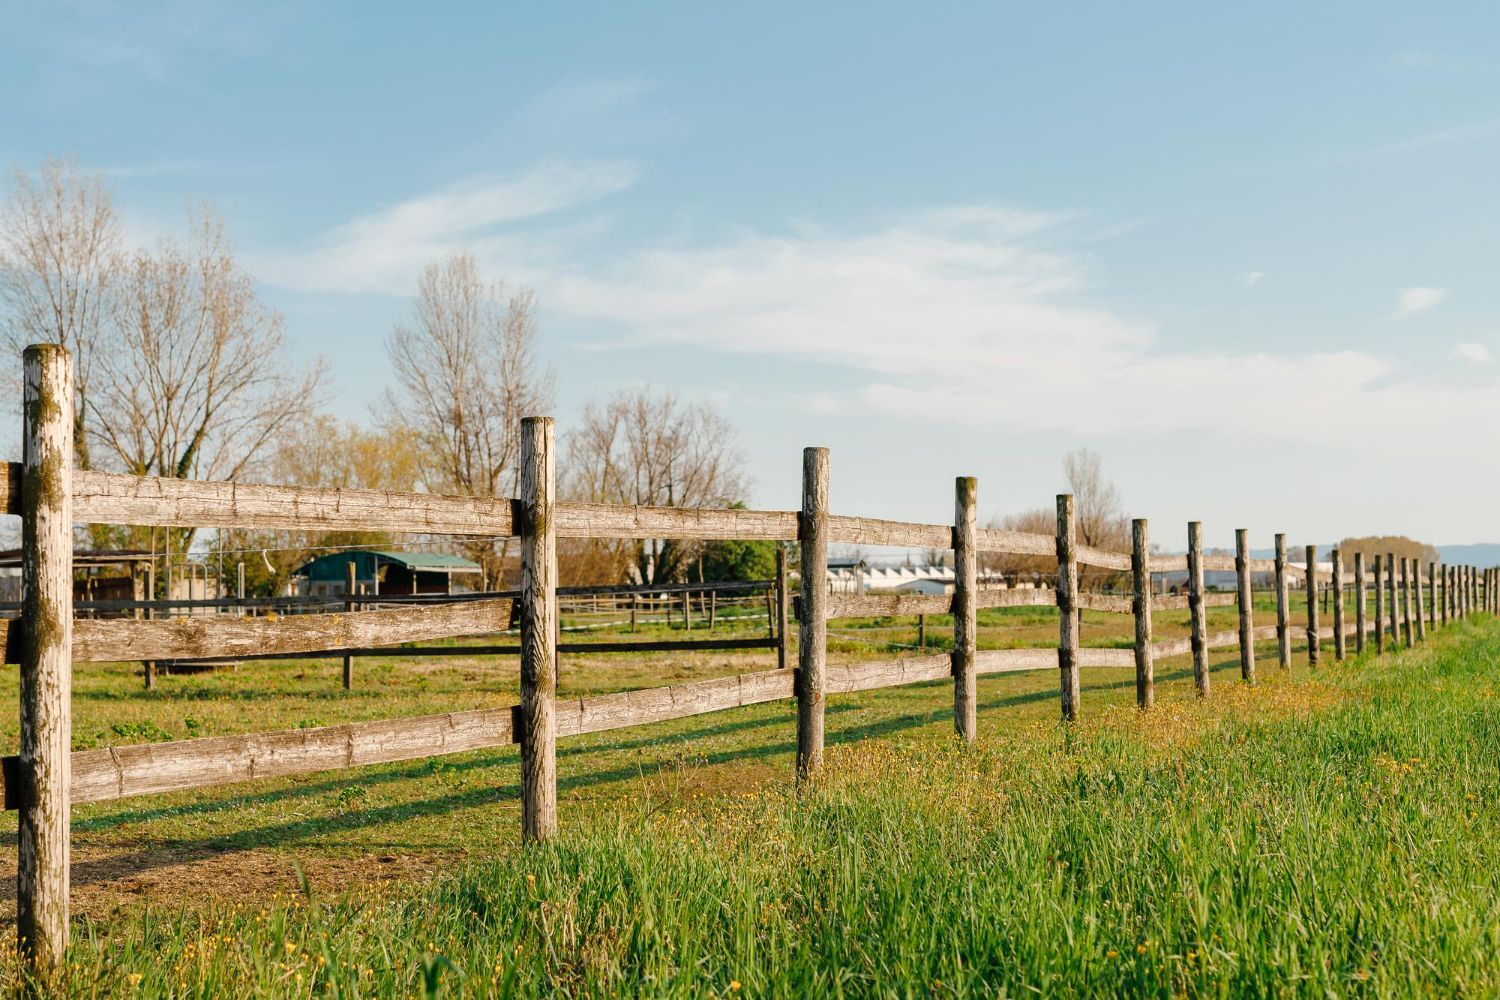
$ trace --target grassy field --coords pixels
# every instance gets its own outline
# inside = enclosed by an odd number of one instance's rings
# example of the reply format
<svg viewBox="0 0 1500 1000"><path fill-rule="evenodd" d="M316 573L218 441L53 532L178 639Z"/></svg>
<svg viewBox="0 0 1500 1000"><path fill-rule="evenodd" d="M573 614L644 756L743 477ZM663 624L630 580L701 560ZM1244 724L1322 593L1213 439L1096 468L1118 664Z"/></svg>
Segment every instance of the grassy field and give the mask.
<svg viewBox="0 0 1500 1000"><path fill-rule="evenodd" d="M1500 738L1492 665L1500 651L1500 624L1477 618L1411 652L1286 674L1262 646L1260 687L1240 686L1235 651L1215 655L1215 698L1197 704L1184 660L1161 664L1158 710L1139 715L1128 670L1086 670L1083 725L1058 725L1055 676L1043 672L981 679L980 745L965 750L952 741L947 685L924 685L833 699L829 709L830 769L802 791L791 787L792 707L775 704L565 742L559 761L563 837L553 846L519 850L516 754L508 750L84 807L75 812L73 993L163 996L467 994L980 994L1029 992L1491 994L1500 989L1495 806ZM361 660L358 691L338 691L337 661L262 663L220 673L168 678L148 694L127 665L80 667L75 698L79 747L512 703L513 662ZM576 657L564 662L565 692L605 691L766 667L765 653L689 657ZM1055 643L1055 615L1042 608L984 612L983 645ZM836 623L835 655L852 660L910 643L909 623ZM1128 618L1089 615L1088 641L1117 643ZM1159 635L1180 634L1186 614L1158 614ZM1233 609L1213 609L1210 629L1229 628Z"/></svg>

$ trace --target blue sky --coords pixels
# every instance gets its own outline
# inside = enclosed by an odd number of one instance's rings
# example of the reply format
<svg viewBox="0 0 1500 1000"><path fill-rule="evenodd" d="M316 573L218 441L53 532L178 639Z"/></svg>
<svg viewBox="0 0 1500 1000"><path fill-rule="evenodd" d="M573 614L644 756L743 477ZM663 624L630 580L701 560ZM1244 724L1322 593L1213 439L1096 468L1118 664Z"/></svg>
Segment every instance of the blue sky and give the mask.
<svg viewBox="0 0 1500 1000"><path fill-rule="evenodd" d="M1097 447L1130 508L1169 546L1198 517L1212 544L1228 544L1235 527L1322 541L1365 532L1403 532L1444 544L1492 537L1500 474L1487 449L1500 421L1497 178L1500 174L1500 13L1488 5L1432 5L1380 12L1366 4L1164 5L268 5L0 5L0 166L29 169L68 152L111 175L132 242L179 230L190 201L214 203L299 353L331 363L330 410L363 418L388 378L382 339L407 312L417 270L452 249L472 249L491 273L538 289L546 358L558 371L562 428L588 396L647 380L708 398L739 427L761 507L795 507L802 445L830 446L834 507L848 513L933 520L950 518L953 475L978 475L982 515L1051 503L1068 448Z"/></svg>

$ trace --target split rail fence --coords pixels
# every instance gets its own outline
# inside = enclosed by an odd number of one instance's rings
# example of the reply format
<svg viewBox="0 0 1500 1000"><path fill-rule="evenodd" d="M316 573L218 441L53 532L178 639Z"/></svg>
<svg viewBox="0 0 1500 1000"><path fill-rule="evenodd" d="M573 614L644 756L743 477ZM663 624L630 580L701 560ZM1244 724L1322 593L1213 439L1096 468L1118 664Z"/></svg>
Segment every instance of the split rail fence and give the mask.
<svg viewBox="0 0 1500 1000"><path fill-rule="evenodd" d="M826 697L913 683L952 680L955 730L967 742L976 736L976 678L986 674L1056 669L1064 720L1080 716L1080 667L1134 668L1139 705L1152 705L1155 659L1191 653L1197 693L1210 695L1209 651L1238 645L1243 680L1255 682L1255 642L1276 639L1280 667L1289 667L1294 634L1288 580L1306 575L1305 649L1314 665L1327 639L1340 660L1353 634L1356 648L1422 639L1427 629L1497 604L1496 571L1429 564L1425 577L1410 560L1354 560L1355 622L1345 614L1345 574L1337 551L1332 555L1332 626L1319 622L1317 552L1309 545L1302 568L1288 561L1284 534L1276 536L1275 559L1252 559L1243 529L1233 557L1203 553L1201 523L1189 524L1187 555L1153 555L1146 520L1135 520L1130 554L1078 544L1072 496L1058 496L1055 535L978 528L975 478L957 478L953 524L912 523L830 514L828 450L805 448L801 511L622 507L557 501L553 421L540 417L523 419L519 498L509 500L133 477L72 469L74 389L71 358L58 346L33 346L24 352L24 462L8 465L0 490L0 510L22 518L23 604L20 619L0 623L5 662L19 664L21 730L19 755L3 759L4 807L19 810L18 931L22 950L40 973L59 967L68 939L70 805L520 744L522 835L532 841L557 831L556 740L785 699L797 702L797 776L814 774L822 762ZM74 523L334 531L382 531L519 538L522 585L515 596L350 613L267 618L222 616L163 619L74 619L71 561ZM322 653L501 631L511 623L513 601L519 603L520 704L505 708L71 752L72 663ZM782 540L800 545L796 666L585 698L558 699L557 538ZM831 594L827 576L828 548L832 543L953 550L956 584L953 595ZM829 665L826 624L837 618L952 614L953 652ZM984 607L1057 606L1057 648L977 650L977 611ZM986 552L1057 559L1056 590L980 590L976 583L979 555ZM1082 647L1080 611L1132 614L1136 631L1131 649ZM1079 565L1131 575L1131 598L1080 591ZM1151 612L1186 607L1192 620L1189 638L1153 641ZM1276 623L1254 623L1251 574L1275 574ZM1186 571L1186 596L1154 596L1151 573ZM1206 608L1237 604L1238 629L1208 633ZM1234 571L1238 586L1232 595L1205 592L1204 571ZM777 635L786 635L787 602L780 601ZM1367 621L1368 582L1374 583L1374 623Z"/></svg>

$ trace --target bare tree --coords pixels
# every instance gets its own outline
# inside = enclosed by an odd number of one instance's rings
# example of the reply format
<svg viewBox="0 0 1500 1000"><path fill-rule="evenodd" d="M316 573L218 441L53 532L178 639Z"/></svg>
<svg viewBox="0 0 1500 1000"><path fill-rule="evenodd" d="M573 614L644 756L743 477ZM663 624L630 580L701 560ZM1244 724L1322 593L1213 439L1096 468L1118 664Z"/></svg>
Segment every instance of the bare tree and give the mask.
<svg viewBox="0 0 1500 1000"><path fill-rule="evenodd" d="M424 483L432 491L473 496L512 496L517 485L520 418L544 412L552 406L555 377L536 358L537 333L534 294L528 290L509 291L503 282L485 281L471 254L456 253L423 269L411 323L395 326L388 340L388 351L398 384L386 393L384 422L413 432L422 446ZM491 579L497 579L504 554L486 540L478 540L466 547L485 567Z"/></svg>
<svg viewBox="0 0 1500 1000"><path fill-rule="evenodd" d="M743 455L735 444L734 429L705 403L683 402L674 391L640 387L585 405L579 425L567 434L563 490L566 498L588 502L689 507L726 507L746 499L748 488ZM648 583L682 580L701 547L693 542L655 539L628 543L636 577Z"/></svg>
<svg viewBox="0 0 1500 1000"><path fill-rule="evenodd" d="M239 266L216 218L205 212L195 219L193 235L186 249L165 241L157 251L139 251L120 261L113 281L107 335L100 340L95 365L95 385L86 417L91 435L105 463L131 474L226 480L239 479L281 432L312 412L323 375L321 362L299 372L284 357L281 317L258 302L250 278ZM192 538L189 531L180 536L185 545Z"/></svg>
<svg viewBox="0 0 1500 1000"><path fill-rule="evenodd" d="M81 171L74 159L48 159L36 177L19 171L12 177L0 215L0 329L12 360L30 343L54 343L66 347L74 357L77 396L74 439L77 467L90 468L89 438L85 430L96 349L105 317L109 274L118 245L118 228L111 193L100 174Z"/></svg>
<svg viewBox="0 0 1500 1000"><path fill-rule="evenodd" d="M1082 544L1100 548L1119 547L1121 540L1128 537L1128 529L1117 490L1104 475L1100 455L1091 448L1079 448L1068 453L1064 459L1064 471L1069 491L1074 497L1076 525L1079 539Z"/></svg>

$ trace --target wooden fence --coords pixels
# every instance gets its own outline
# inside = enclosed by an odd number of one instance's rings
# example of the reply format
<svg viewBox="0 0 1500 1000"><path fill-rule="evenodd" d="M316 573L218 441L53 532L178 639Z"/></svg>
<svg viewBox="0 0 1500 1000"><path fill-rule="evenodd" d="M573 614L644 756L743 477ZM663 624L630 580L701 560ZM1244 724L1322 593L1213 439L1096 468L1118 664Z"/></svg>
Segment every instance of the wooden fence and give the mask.
<svg viewBox="0 0 1500 1000"><path fill-rule="evenodd" d="M67 944L69 821L72 804L520 744L524 838L545 839L557 832L556 739L786 699L797 701L797 774L812 775L822 762L824 703L829 695L951 678L955 731L968 742L976 735L976 678L980 675L1042 669L1058 671L1062 718L1079 718L1081 667L1134 668L1138 703L1152 705L1155 659L1191 653L1197 693L1210 696L1208 653L1238 645L1242 678L1255 683L1255 642L1276 640L1280 667L1289 667L1293 640L1288 578L1307 576L1306 649L1315 665L1328 638L1336 660L1346 655L1348 640L1413 644L1429 628L1495 605L1495 571L1428 564L1425 575L1404 561L1376 559L1369 580L1359 556L1354 565L1356 622L1346 622L1344 569L1338 551L1332 553L1332 626L1319 622L1317 552L1308 546L1302 568L1287 559L1285 536L1277 535L1274 559L1251 559L1245 531L1237 531L1234 557L1204 553L1200 523L1189 524L1187 556L1154 556L1145 519L1134 521L1131 553L1106 551L1078 544L1072 496L1058 496L1055 535L978 528L976 480L957 479L953 524L924 524L835 515L829 512L827 449L805 449L801 511L623 507L557 501L554 429L550 417L523 420L520 496L513 500L161 479L72 470L73 363L61 348L35 345L24 352L24 462L7 466L0 491L0 510L23 518L23 599L20 619L0 623L5 662L20 664L21 750L3 761L4 808L19 810L18 932L22 949L40 973L57 968ZM75 619L70 564L74 523L511 536L519 538L522 587L512 595L321 616ZM521 703L508 708L70 752L72 663L282 654L307 655L501 631L509 624L518 602ZM801 547L797 666L579 699L557 697L558 599L556 541L559 537L765 540L795 542ZM957 583L952 596L830 594L827 582L827 548L833 544L952 549ZM829 665L826 653L830 618L953 614L953 652ZM977 613L982 607L1057 606L1059 629L1057 648L977 650ZM1056 590L982 590L975 585L978 557L985 552L1056 558ZM1134 648L1083 648L1078 627L1083 610L1133 615ZM1080 591L1079 565L1130 575L1131 598ZM1250 582L1252 573L1275 574L1276 623L1253 621ZM1151 612L1186 607L1192 624L1188 639L1154 641ZM1186 570L1186 596L1156 596L1150 574ZM1238 629L1209 634L1206 608L1237 604ZM1239 586L1233 595L1205 592L1204 571L1234 571ZM1374 583L1374 626L1366 617L1366 583ZM787 602L780 602L778 634L785 635Z"/></svg>

